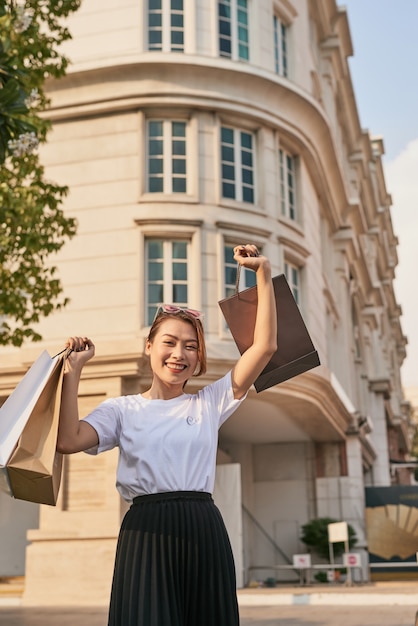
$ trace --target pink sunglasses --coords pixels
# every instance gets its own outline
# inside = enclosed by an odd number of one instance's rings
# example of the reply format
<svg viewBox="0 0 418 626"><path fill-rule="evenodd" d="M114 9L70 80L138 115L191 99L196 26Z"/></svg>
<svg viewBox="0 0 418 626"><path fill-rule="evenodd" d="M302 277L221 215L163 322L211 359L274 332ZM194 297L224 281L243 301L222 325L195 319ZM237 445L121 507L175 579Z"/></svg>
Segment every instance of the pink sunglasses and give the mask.
<svg viewBox="0 0 418 626"><path fill-rule="evenodd" d="M200 321L203 319L204 315L201 311L193 309L180 307L175 305L169 304L161 304L158 308L155 316L156 318L161 311L168 314L176 314L182 312L187 314L191 316Z"/></svg>

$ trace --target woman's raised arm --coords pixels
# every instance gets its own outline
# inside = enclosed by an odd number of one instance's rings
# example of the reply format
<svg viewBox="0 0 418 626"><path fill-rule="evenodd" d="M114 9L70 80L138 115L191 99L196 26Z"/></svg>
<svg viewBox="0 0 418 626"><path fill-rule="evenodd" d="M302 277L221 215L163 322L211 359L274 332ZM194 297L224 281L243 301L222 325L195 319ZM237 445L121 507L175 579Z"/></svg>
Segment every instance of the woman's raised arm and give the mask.
<svg viewBox="0 0 418 626"><path fill-rule="evenodd" d="M94 356L95 349L92 341L86 337L70 337L66 345L73 350L66 360L61 402L59 427L57 445L57 450L62 453L67 454L86 450L98 444L98 436L94 428L86 422L79 420L78 399L78 388L82 369L85 363Z"/></svg>
<svg viewBox="0 0 418 626"><path fill-rule="evenodd" d="M253 343L241 356L234 367L232 373L232 381L234 397L239 399L246 393L267 364L277 349L277 317L270 262L265 256L259 255L256 245L248 244L234 247L234 259L242 266L256 271L258 301Z"/></svg>

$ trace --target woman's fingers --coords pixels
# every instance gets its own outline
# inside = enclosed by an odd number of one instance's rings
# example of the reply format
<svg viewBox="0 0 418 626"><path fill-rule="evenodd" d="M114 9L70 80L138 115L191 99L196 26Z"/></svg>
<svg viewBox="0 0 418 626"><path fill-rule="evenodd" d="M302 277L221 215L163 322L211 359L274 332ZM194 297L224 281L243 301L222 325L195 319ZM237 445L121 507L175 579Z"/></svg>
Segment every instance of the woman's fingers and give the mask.
<svg viewBox="0 0 418 626"><path fill-rule="evenodd" d="M66 344L69 348L75 352L82 352L88 350L94 346L93 342L87 337L75 336L68 338Z"/></svg>
<svg viewBox="0 0 418 626"><path fill-rule="evenodd" d="M234 249L234 255L236 258L239 257L255 257L259 256L259 252L257 246L254 244L240 244L242 245L235 246Z"/></svg>
<svg viewBox="0 0 418 626"><path fill-rule="evenodd" d="M69 349L69 353L66 362L66 371L69 372L79 370L84 366L86 362L94 357L95 351L95 347L92 341L87 337L74 336L68 338L66 344Z"/></svg>

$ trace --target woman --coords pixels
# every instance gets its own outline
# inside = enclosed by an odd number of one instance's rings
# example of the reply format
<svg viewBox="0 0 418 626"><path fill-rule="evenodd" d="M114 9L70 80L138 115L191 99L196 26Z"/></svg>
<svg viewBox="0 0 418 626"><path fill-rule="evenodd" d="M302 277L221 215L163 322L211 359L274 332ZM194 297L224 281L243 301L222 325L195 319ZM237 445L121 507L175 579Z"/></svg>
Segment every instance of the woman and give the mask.
<svg viewBox="0 0 418 626"><path fill-rule="evenodd" d="M84 419L79 421L77 396L82 367L94 354L94 345L88 337L71 337L66 343L72 350L67 362L62 395L58 450L66 454L84 450L94 454L119 446L119 461L117 473L117 487L123 498L132 504L122 523L117 549L109 614L109 626L235 626L239 623L233 557L223 520L211 497L215 476L218 428L236 409L276 349L276 313L269 260L259 254L256 245L248 244L234 247L234 258L240 264L255 271L257 276L258 304L253 344L238 360L231 372L194 395L185 393L184 388L190 377L202 375L206 369L205 345L200 312L164 304L157 312L146 342L153 377L151 387L142 394L106 400Z"/></svg>

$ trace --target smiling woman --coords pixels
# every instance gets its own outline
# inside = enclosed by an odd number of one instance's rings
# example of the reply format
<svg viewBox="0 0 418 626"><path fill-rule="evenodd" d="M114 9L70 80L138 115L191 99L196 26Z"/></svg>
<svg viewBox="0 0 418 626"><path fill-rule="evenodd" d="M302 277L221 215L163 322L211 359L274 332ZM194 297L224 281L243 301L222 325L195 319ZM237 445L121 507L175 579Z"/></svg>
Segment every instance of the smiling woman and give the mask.
<svg viewBox="0 0 418 626"><path fill-rule="evenodd" d="M182 389L191 375L200 376L206 372L206 352L204 335L200 312L175 307L169 311L166 304L157 313L146 342L146 352L150 357L151 366L153 373L153 385L143 396L156 399L161 392L165 398L166 392L176 395L178 390L172 388L170 392L166 387L158 391L158 366L157 355L161 358L165 358L164 365L168 370L177 372L181 370L184 374L182 383ZM200 313L200 318L195 314Z"/></svg>
<svg viewBox="0 0 418 626"><path fill-rule="evenodd" d="M82 450L95 454L118 447L120 452L117 473L117 487L121 495L131 506L122 523L117 548L109 614L109 626L235 626L239 623L234 561L224 522L212 498L215 478L218 430L245 398L248 390L275 352L277 335L275 302L269 260L259 254L255 245L248 244L234 247L234 260L257 274L258 304L253 343L239 359L232 370L194 394L184 393L185 385L191 377L206 373L206 351L201 312L172 305L162 305L158 308L146 342L152 373L151 387L142 394L107 399L81 421L78 417L77 393L82 367L94 354L94 345L88 337L71 337L66 344L73 350L68 359L63 388L58 449L65 454Z"/></svg>

